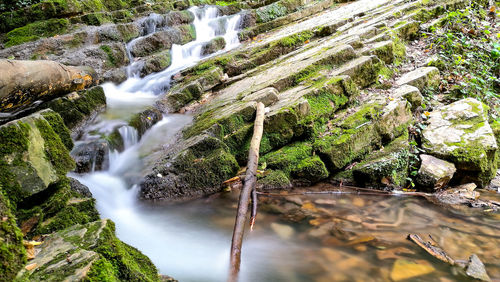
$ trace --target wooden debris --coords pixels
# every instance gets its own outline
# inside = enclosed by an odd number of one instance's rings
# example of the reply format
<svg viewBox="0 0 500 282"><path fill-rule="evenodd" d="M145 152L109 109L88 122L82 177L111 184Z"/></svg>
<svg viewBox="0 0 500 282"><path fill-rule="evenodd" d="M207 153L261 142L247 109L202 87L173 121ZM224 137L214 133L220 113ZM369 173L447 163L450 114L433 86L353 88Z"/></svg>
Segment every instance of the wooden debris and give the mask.
<svg viewBox="0 0 500 282"><path fill-rule="evenodd" d="M241 250L244 232L245 222L249 206L251 193L255 188L257 177L256 177L258 165L260 145L263 131L263 127L265 108L263 103L259 102L257 105L256 117L254 125L254 131L250 146L246 174L243 189L241 190L238 204L238 208L233 233L230 258L230 269L228 281L237 281L241 262Z"/></svg>
<svg viewBox="0 0 500 282"><path fill-rule="evenodd" d="M415 234L408 234L408 239L415 243L423 249L428 253L434 257L442 261L451 265L455 265L455 260L448 255L443 249L429 242L425 242L419 235Z"/></svg>

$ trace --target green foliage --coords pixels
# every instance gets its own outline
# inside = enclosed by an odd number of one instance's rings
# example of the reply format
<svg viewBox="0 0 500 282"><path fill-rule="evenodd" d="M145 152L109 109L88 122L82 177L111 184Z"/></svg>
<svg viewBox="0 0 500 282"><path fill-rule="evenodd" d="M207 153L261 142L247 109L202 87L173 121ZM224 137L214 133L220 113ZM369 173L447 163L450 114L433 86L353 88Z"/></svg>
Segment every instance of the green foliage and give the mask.
<svg viewBox="0 0 500 282"><path fill-rule="evenodd" d="M8 11L12 11L18 9L35 4L41 1L42 0L3 0L0 4L0 12Z"/></svg>
<svg viewBox="0 0 500 282"><path fill-rule="evenodd" d="M429 37L429 49L437 51L439 57L442 62L442 72L444 78L441 83L441 89L447 94L449 99L456 100L468 97L473 97L484 102L498 110L500 95L500 45L498 41L498 36L495 31L495 18L488 18L485 11L474 4L464 10L449 12L441 22L441 28L436 29Z"/></svg>
<svg viewBox="0 0 500 282"><path fill-rule="evenodd" d="M287 13L287 8L279 2L275 2L267 6L262 7L257 9L256 12L257 16L257 20L259 23L263 23L271 21L275 19L286 15Z"/></svg>

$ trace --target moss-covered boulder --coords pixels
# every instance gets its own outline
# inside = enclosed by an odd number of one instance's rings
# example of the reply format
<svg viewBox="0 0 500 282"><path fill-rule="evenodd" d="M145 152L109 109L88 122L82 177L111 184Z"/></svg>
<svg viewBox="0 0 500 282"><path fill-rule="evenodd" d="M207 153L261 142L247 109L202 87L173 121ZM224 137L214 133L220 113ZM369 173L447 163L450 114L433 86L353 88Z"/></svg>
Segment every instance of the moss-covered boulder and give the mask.
<svg viewBox="0 0 500 282"><path fill-rule="evenodd" d="M177 148L169 148L160 159L153 164L140 186L140 197L144 199L158 200L165 199L185 199L197 197L221 191L222 189L221 184L226 180L235 176L239 168L237 161L223 142L216 138L204 134L192 138L177 145Z"/></svg>
<svg viewBox="0 0 500 282"><path fill-rule="evenodd" d="M33 236L47 234L64 229L75 224L83 224L94 221L99 220L99 214L95 207L95 199L82 194L78 190L82 190L81 184L75 187L78 183L65 178L52 185L41 193L27 199L18 206L17 215L18 221L23 231L28 238Z"/></svg>
<svg viewBox="0 0 500 282"><path fill-rule="evenodd" d="M267 167L273 170L282 170L286 175L302 182L315 183L328 178L329 173L325 165L318 156L313 155L313 149L312 144L305 142L297 142L265 155L261 161L267 164Z"/></svg>
<svg viewBox="0 0 500 282"><path fill-rule="evenodd" d="M468 183L472 181L481 187L487 185L492 178L496 175L497 165L497 145L495 136L488 122L488 107L482 103L472 98L467 98L443 107L431 113L429 118L428 125L423 132L423 142L422 146L429 154L454 163L457 169L456 177L457 181Z"/></svg>
<svg viewBox="0 0 500 282"><path fill-rule="evenodd" d="M371 154L365 159L353 168L353 177L356 182L364 186L379 188L391 184L397 187L402 187L405 185L409 170L409 166L410 148L408 140L408 134L404 134L382 149Z"/></svg>
<svg viewBox="0 0 500 282"><path fill-rule="evenodd" d="M3 192L0 186L0 281L13 281L18 271L23 267L26 260L26 252L23 243L23 236L16 223L16 220L10 208L9 200L3 195Z"/></svg>
<svg viewBox="0 0 500 282"><path fill-rule="evenodd" d="M120 241L115 235L114 223L109 220L101 220L83 225L76 225L48 236L37 249L37 256L29 263L33 266L30 270L24 269L18 273L18 279L24 281L57 281L62 279L80 281L160 281L157 269L149 259L136 249Z"/></svg>
<svg viewBox="0 0 500 282"><path fill-rule="evenodd" d="M26 197L39 193L58 181L69 171L73 169L74 163L69 154L69 151L57 131L65 132L68 138L69 132L62 122L62 119L45 119L44 115L50 116L53 112L49 110L45 110L21 119L10 122L0 127L0 184L8 197L14 205Z"/></svg>
<svg viewBox="0 0 500 282"><path fill-rule="evenodd" d="M106 98L102 86L96 86L89 89L73 92L63 97L51 101L42 106L48 108L49 108L58 113L63 119L66 126L73 132L73 136L76 137L86 123L91 120L106 107Z"/></svg>

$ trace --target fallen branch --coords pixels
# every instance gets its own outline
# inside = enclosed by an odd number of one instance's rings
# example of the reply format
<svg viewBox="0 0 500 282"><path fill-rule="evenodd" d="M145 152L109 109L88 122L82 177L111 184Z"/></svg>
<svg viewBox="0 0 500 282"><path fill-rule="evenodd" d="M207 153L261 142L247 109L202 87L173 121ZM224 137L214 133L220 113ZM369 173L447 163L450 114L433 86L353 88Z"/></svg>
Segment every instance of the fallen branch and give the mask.
<svg viewBox="0 0 500 282"><path fill-rule="evenodd" d="M244 232L246 218L250 201L250 196L255 187L257 179L256 175L258 166L259 154L261 138L262 138L264 117L265 112L263 103L259 102L257 105L256 117L254 125L254 131L250 146L246 173L243 187L240 193L236 218L233 233L230 258L230 271L228 281L237 281L241 262L241 250ZM254 204L256 204L256 200L254 200Z"/></svg>
<svg viewBox="0 0 500 282"><path fill-rule="evenodd" d="M451 265L455 265L455 260L448 255L444 250L436 245L435 245L430 242L425 242L421 237L416 234L409 234L407 238L419 246L423 249L428 253L439 260L440 260Z"/></svg>

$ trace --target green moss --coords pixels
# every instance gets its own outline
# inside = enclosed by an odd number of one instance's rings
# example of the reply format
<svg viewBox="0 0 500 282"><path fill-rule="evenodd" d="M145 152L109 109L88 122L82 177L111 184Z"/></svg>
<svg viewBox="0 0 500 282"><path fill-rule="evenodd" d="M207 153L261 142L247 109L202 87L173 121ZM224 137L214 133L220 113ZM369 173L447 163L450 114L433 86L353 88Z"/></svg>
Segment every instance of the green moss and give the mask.
<svg viewBox="0 0 500 282"><path fill-rule="evenodd" d="M63 120L60 115L56 112L48 111L46 111L41 114L44 118L50 125L54 131L60 138L62 142L68 150L72 149L74 144L71 138L70 132L66 126L65 125Z"/></svg>
<svg viewBox="0 0 500 282"><path fill-rule="evenodd" d="M106 98L102 87L98 86L85 90L79 91L77 98L72 95L68 95L64 97L53 100L46 105L60 115L64 121L64 124L71 129L78 127L83 121L92 116L94 112L104 108L106 103ZM59 134L64 143L68 142L67 137L63 137Z"/></svg>
<svg viewBox="0 0 500 282"><path fill-rule="evenodd" d="M111 47L107 45L101 45L100 48L102 50L105 52L108 58L108 59L112 66L116 66L117 64L117 62L114 56L113 51Z"/></svg>
<svg viewBox="0 0 500 282"><path fill-rule="evenodd" d="M50 161L54 167L57 173L61 176L65 176L67 172L73 170L75 166L75 162L70 156L68 148L64 146L60 136L56 134L54 130L47 121L40 119L35 120L35 124L43 138L45 143L45 148L47 157Z"/></svg>
<svg viewBox="0 0 500 282"><path fill-rule="evenodd" d="M409 170L410 160L410 155L408 139L408 131L404 134L385 147L381 150L374 153L353 168L353 175L356 182L364 186L377 187L385 186L383 179L387 179L394 185L400 187L404 187L406 183Z"/></svg>
<svg viewBox="0 0 500 282"><path fill-rule="evenodd" d="M1 185L0 188L0 262L0 281L13 281L17 274L22 268L26 262L26 252L23 243L23 236L20 230L17 226L15 218L11 211L11 208L8 199L4 196L4 192Z"/></svg>
<svg viewBox="0 0 500 282"><path fill-rule="evenodd" d="M103 258L102 258L97 261L93 263L91 268L88 273L86 279L85 277L84 281L94 282L107 281L105 282L119 281L118 277L117 279L118 273L116 273L116 270L112 264L107 260Z"/></svg>
<svg viewBox="0 0 500 282"><path fill-rule="evenodd" d="M275 170L277 171L267 171L265 172L269 172L264 176L258 179L258 183L257 181L258 186L260 186L265 189L281 189L290 188L292 185L289 178L286 173L280 170Z"/></svg>
<svg viewBox="0 0 500 282"><path fill-rule="evenodd" d="M31 127L27 123L19 122L17 124L13 124L0 128L0 186L8 197L15 210L16 205L25 195L15 174L11 170L11 166L24 166L22 159L16 156L18 152L26 152L29 148Z"/></svg>
<svg viewBox="0 0 500 282"><path fill-rule="evenodd" d="M84 198L70 187L69 179L65 178L52 185L43 192L29 198L21 204L23 205L17 212L18 217L21 222L36 218L38 224L32 228L28 235L31 236L51 233L52 232L62 230L70 226L77 224L83 224L95 221L99 219L99 215L95 207L95 200L90 198Z"/></svg>
<svg viewBox="0 0 500 282"><path fill-rule="evenodd" d="M49 20L36 22L23 27L17 28L7 33L7 40L5 44L6 47L9 47L27 42L33 41L43 37L50 37L58 34L62 34L66 32L69 26L69 21L66 19L51 19Z"/></svg>
<svg viewBox="0 0 500 282"><path fill-rule="evenodd" d="M360 109L353 114L344 119L340 126L345 129L354 129L357 127L367 123L377 118L381 114L382 106L376 103L372 103L363 105Z"/></svg>
<svg viewBox="0 0 500 282"><path fill-rule="evenodd" d="M114 278L119 281L159 281L158 273L156 268L146 256L136 249L120 241L115 235L115 230L114 223L109 221L102 230L97 243L97 247L93 250L100 254L108 263L102 262L97 265L92 267L89 273L104 275L111 272L116 275ZM89 281L97 281L98 276L91 276ZM113 267L113 272L109 267L111 264ZM115 279L109 279L112 281Z"/></svg>

